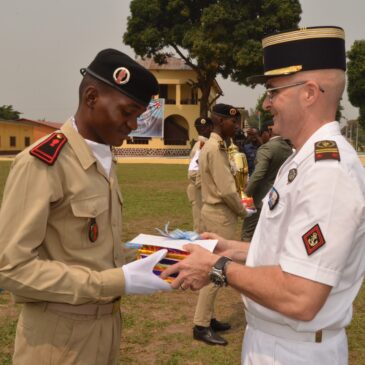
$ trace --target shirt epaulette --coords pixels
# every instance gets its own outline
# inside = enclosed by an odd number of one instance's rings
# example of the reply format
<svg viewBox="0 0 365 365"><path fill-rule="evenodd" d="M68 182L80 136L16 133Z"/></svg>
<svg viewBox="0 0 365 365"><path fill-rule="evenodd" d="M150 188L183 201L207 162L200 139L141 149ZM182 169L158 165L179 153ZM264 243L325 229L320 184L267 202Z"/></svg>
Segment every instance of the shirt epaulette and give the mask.
<svg viewBox="0 0 365 365"><path fill-rule="evenodd" d="M323 140L315 143L315 161L326 160L331 159L340 161L340 156L339 151L337 145L335 141L327 140Z"/></svg>
<svg viewBox="0 0 365 365"><path fill-rule="evenodd" d="M64 134L59 132L54 132L56 133L51 134L48 138L43 141L30 150L30 154L36 157L44 162L49 165L53 165L57 159L61 150L68 140Z"/></svg>

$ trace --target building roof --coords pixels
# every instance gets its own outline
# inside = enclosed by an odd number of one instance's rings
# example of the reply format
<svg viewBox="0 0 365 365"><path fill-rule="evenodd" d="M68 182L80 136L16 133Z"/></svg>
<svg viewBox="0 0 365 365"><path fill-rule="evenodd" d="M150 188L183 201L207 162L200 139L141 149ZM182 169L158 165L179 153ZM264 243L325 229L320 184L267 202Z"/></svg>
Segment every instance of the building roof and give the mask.
<svg viewBox="0 0 365 365"><path fill-rule="evenodd" d="M150 70L192 70L192 68L186 64L184 60L176 57L170 56L172 57L167 57L167 63L161 65L157 63L152 59L154 58L139 59L137 60L141 65Z"/></svg>
<svg viewBox="0 0 365 365"><path fill-rule="evenodd" d="M52 128L59 129L62 125L62 123L53 122L37 120L37 121L24 118L20 118L20 119L13 121L14 122L30 123L30 124L42 126L47 126Z"/></svg>

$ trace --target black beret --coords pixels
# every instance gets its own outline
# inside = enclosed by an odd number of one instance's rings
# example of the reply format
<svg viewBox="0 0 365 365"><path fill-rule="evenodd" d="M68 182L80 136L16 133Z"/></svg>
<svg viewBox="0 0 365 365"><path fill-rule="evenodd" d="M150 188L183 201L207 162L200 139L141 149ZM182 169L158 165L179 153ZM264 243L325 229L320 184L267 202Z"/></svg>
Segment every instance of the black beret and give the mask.
<svg viewBox="0 0 365 365"><path fill-rule="evenodd" d="M195 127L207 126L211 125L212 127L213 123L212 120L210 118L206 117L198 117L195 121L194 123Z"/></svg>
<svg viewBox="0 0 365 365"><path fill-rule="evenodd" d="M311 27L276 33L263 38L262 43L264 55L264 74L248 77L248 82L252 84L265 83L269 77L290 75L297 72L304 71L324 69L339 69L346 70L345 34L343 29L339 27L329 26Z"/></svg>
<svg viewBox="0 0 365 365"><path fill-rule="evenodd" d="M233 106L221 103L219 104L214 105L211 112L216 115L225 118L233 118L239 120L240 118L240 113L237 108L233 107Z"/></svg>
<svg viewBox="0 0 365 365"><path fill-rule="evenodd" d="M84 75L86 73L106 83L112 87L118 90L138 103L144 106L148 105L153 95L155 95L159 93L158 83L154 75L149 71L127 55L115 49L106 49L99 52L87 68L83 68L79 71Z"/></svg>

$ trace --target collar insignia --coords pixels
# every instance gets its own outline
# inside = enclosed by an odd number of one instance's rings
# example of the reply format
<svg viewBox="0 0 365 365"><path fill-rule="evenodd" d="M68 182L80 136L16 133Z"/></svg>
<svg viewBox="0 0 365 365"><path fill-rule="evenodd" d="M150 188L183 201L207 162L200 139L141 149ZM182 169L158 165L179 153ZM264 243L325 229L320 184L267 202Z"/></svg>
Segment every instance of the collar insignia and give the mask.
<svg viewBox="0 0 365 365"><path fill-rule="evenodd" d="M278 203L280 198L278 191L277 191L273 186L271 190L270 190L268 203L270 211L271 210L273 210Z"/></svg>
<svg viewBox="0 0 365 365"><path fill-rule="evenodd" d="M296 178L297 174L297 169L295 168L291 169L290 168L288 175L288 183L290 183Z"/></svg>
<svg viewBox="0 0 365 365"><path fill-rule="evenodd" d="M308 232L303 235L302 237L308 256L315 252L317 250L325 244L325 240L318 224L315 225L315 226L311 228Z"/></svg>
<svg viewBox="0 0 365 365"><path fill-rule="evenodd" d="M218 142L219 146L219 149L225 151L227 150L225 142L221 140L221 141Z"/></svg>
<svg viewBox="0 0 365 365"><path fill-rule="evenodd" d="M322 140L324 141L319 141L315 143L315 161L326 160L331 159L340 161L340 156L339 151L337 145L335 141L327 140Z"/></svg>

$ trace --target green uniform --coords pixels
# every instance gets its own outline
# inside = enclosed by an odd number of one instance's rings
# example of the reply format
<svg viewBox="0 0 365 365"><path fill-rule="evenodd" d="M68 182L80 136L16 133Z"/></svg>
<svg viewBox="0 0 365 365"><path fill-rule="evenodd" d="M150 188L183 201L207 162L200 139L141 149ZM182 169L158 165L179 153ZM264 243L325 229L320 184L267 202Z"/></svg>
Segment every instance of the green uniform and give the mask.
<svg viewBox="0 0 365 365"><path fill-rule="evenodd" d="M241 239L245 241L251 241L260 215L262 204L262 200L272 187L279 169L284 162L292 153L291 147L279 135L271 138L268 142L260 146L256 155L254 172L250 177L247 187L245 191L248 195L253 197L257 212L244 220L242 228L242 234Z"/></svg>

